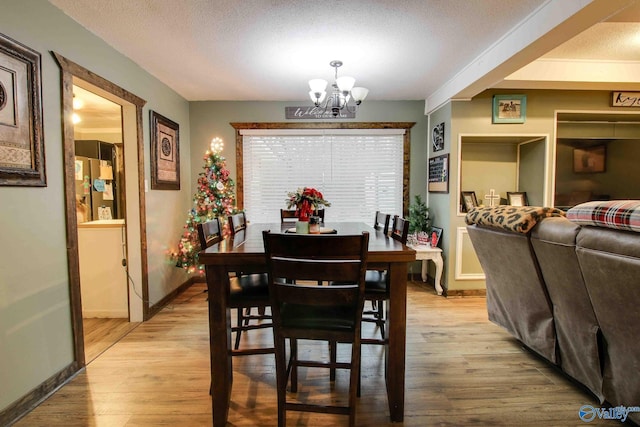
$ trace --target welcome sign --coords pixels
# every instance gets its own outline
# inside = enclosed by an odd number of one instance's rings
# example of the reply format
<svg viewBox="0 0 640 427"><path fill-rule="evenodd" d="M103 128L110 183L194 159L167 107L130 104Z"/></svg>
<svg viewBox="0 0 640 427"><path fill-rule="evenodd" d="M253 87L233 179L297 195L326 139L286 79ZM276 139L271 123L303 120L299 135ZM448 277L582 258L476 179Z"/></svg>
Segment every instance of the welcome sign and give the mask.
<svg viewBox="0 0 640 427"><path fill-rule="evenodd" d="M286 119L348 119L356 117L355 112L351 112L344 109L339 111L338 115L335 117L330 109L325 110L319 107L312 107L303 106L299 107L285 107L285 115Z"/></svg>

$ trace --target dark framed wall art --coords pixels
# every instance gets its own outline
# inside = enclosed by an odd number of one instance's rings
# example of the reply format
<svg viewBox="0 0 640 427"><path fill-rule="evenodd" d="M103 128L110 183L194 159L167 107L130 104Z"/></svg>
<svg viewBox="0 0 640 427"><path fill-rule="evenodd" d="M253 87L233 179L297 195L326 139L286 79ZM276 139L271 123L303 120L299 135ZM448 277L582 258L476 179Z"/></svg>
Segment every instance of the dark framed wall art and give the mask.
<svg viewBox="0 0 640 427"><path fill-rule="evenodd" d="M447 193L449 192L448 184L449 182L448 168L449 170L449 154L445 154L428 159L428 192Z"/></svg>
<svg viewBox="0 0 640 427"><path fill-rule="evenodd" d="M432 131L432 147L434 152L440 151L444 149L445 137L445 123L443 122L434 127Z"/></svg>
<svg viewBox="0 0 640 427"><path fill-rule="evenodd" d="M41 85L41 54L0 33L0 186L25 186L46 187L46 183Z"/></svg>
<svg viewBox="0 0 640 427"><path fill-rule="evenodd" d="M161 190L180 190L180 170L179 147L179 125L167 118L151 110L151 188Z"/></svg>

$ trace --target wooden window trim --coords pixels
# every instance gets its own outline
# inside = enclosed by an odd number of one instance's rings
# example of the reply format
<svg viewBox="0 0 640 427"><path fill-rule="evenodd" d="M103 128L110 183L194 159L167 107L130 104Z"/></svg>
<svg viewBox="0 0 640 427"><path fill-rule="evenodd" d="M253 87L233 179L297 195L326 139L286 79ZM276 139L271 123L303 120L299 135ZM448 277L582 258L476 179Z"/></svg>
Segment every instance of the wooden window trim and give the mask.
<svg viewBox="0 0 640 427"><path fill-rule="evenodd" d="M243 138L241 134L241 130L252 129L405 129L403 140L403 216L408 216L410 177L410 155L411 129L415 124L415 122L375 122L317 123L299 123L277 122L247 123L240 123L236 122L230 124L236 131L236 202L239 209L244 209L244 188L243 165Z"/></svg>

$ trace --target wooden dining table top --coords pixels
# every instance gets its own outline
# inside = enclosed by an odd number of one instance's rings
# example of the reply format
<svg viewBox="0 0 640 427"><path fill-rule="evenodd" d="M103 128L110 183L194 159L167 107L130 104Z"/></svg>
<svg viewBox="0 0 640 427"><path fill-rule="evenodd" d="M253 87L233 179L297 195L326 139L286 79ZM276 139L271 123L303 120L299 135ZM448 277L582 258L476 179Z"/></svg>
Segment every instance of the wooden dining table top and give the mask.
<svg viewBox="0 0 640 427"><path fill-rule="evenodd" d="M246 228L199 253L199 259L201 263L211 265L223 264L228 265L264 262L264 246L262 232L266 230L285 233L296 224L294 223L249 223ZM387 236L382 232L365 223L359 222L329 222L322 225L324 228L336 230L336 234L344 235L353 234L360 234L365 231L369 233L368 263L408 262L415 260L416 252L411 248Z"/></svg>

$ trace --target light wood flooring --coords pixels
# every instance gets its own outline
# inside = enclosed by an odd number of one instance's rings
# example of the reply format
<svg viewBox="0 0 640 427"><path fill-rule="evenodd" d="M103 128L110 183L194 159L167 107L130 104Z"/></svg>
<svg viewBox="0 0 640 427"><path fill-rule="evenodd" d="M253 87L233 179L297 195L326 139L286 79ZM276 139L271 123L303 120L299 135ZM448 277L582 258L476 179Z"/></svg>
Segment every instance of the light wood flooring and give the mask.
<svg viewBox="0 0 640 427"><path fill-rule="evenodd" d="M88 364L113 345L141 323L130 322L125 318L83 318L85 357L86 363Z"/></svg>
<svg viewBox="0 0 640 427"><path fill-rule="evenodd" d="M435 295L434 288L410 281L408 297L405 422L396 424L389 423L383 369L384 352L380 346L363 346L362 394L358 404L358 426L585 426L578 416L578 409L585 403L599 408L597 401L546 363L531 354L499 327L487 321L485 299L480 297L446 298ZM33 426L210 426L212 418L210 396L209 345L206 295L203 284L195 284L149 321L140 325L99 356L69 383L15 425L22 427ZM277 426L274 364L272 355L234 357L234 380L229 420L229 426ZM306 397L310 391L330 400L341 400L347 389L346 373L339 372L334 386L329 386L327 370L302 371L298 396ZM288 425L315 426L346 425L346 417L328 415L288 413ZM243 340L270 342L270 330L250 331ZM594 420L589 426L620 426L621 422ZM326 345L318 344L309 351L326 354ZM364 325L368 333L374 333L373 326Z"/></svg>

